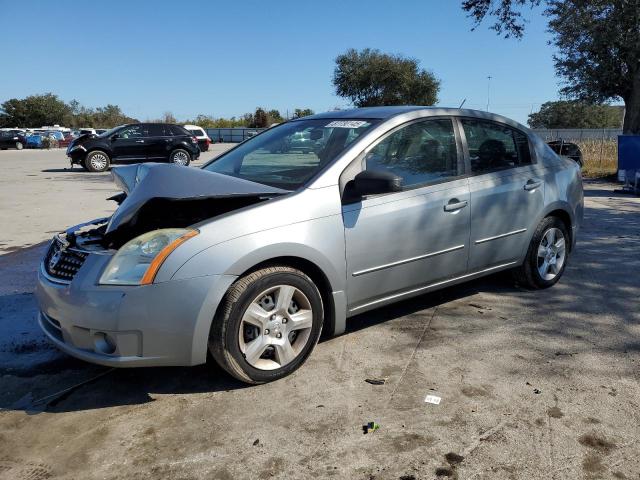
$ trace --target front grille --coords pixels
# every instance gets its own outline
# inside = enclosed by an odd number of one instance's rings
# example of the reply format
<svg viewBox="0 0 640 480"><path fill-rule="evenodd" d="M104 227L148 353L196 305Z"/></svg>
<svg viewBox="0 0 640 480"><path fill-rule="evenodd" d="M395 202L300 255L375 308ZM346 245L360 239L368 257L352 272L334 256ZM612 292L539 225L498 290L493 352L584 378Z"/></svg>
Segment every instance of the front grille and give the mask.
<svg viewBox="0 0 640 480"><path fill-rule="evenodd" d="M48 251L44 261L45 270L51 276L60 280L71 281L84 262L88 254L84 252L74 249L64 248L63 243L56 237L53 241Z"/></svg>

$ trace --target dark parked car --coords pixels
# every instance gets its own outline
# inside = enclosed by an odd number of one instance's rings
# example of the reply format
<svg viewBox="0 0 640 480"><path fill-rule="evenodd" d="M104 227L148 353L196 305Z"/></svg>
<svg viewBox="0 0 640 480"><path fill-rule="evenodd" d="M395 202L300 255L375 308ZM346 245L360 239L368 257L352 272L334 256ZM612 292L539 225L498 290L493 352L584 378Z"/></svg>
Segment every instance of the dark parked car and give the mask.
<svg viewBox="0 0 640 480"><path fill-rule="evenodd" d="M567 157L573 160L582 168L583 166L583 155L578 145L574 143L563 141L565 140L555 140L557 141L548 142L549 147L557 154L563 156Z"/></svg>
<svg viewBox="0 0 640 480"><path fill-rule="evenodd" d="M12 131L0 131L0 149L15 148L20 150L26 146L26 137L20 133Z"/></svg>
<svg viewBox="0 0 640 480"><path fill-rule="evenodd" d="M197 139L181 126L170 124L147 124L142 123L119 126L98 135L82 135L72 141L67 148L67 155L70 159L72 165L77 164L92 172L101 172L107 170L112 163L168 162L186 166L193 160L198 159L200 152Z"/></svg>

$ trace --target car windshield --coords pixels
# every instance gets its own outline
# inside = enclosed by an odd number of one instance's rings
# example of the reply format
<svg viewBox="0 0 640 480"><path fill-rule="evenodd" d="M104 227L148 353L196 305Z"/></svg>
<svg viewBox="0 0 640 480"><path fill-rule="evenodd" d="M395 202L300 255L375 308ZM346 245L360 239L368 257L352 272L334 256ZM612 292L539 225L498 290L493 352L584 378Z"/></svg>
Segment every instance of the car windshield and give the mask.
<svg viewBox="0 0 640 480"><path fill-rule="evenodd" d="M121 125L108 130L98 135L96 135L100 138L104 138L108 137L114 133L119 129L123 127L125 125Z"/></svg>
<svg viewBox="0 0 640 480"><path fill-rule="evenodd" d="M318 172L335 159L356 139L373 126L377 121L372 119L356 120L308 119L289 122L274 127L247 141L203 167L206 170L289 190L294 190L302 186Z"/></svg>

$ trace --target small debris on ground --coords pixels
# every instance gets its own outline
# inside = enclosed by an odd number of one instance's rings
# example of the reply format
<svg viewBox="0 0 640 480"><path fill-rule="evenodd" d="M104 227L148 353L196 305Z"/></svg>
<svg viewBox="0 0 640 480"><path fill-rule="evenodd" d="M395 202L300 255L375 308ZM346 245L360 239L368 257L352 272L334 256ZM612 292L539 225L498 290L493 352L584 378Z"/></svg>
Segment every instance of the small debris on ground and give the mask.
<svg viewBox="0 0 640 480"><path fill-rule="evenodd" d="M368 434L366 433L377 431L380 427L380 425L375 422L370 422L362 426L363 432L363 434Z"/></svg>
<svg viewBox="0 0 640 480"><path fill-rule="evenodd" d="M255 446L259 445L259 439L257 439L253 442L253 446Z"/></svg>
<svg viewBox="0 0 640 480"><path fill-rule="evenodd" d="M464 456L457 454L453 452L448 452L445 456L446 461L451 465L455 465L459 464L464 460Z"/></svg>
<svg viewBox="0 0 640 480"><path fill-rule="evenodd" d="M384 385L386 382L388 378L389 377L383 377L379 378L369 378L365 379L365 383L366 382L373 385Z"/></svg>
<svg viewBox="0 0 640 480"><path fill-rule="evenodd" d="M441 397L434 395L433 395L430 394L425 397L425 403L429 403L437 405L439 405L441 401Z"/></svg>

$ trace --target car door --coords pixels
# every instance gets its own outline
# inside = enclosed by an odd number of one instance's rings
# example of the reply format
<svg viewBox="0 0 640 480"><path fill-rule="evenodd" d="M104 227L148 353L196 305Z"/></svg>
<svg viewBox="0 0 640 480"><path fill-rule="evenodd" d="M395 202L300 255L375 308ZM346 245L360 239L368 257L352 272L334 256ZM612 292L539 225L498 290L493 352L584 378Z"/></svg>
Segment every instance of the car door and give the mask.
<svg viewBox="0 0 640 480"><path fill-rule="evenodd" d="M168 152L172 137L164 130L169 127L162 124L147 124L145 131L145 146L146 160L153 161L168 160Z"/></svg>
<svg viewBox="0 0 640 480"><path fill-rule="evenodd" d="M470 272L519 262L527 247L532 220L538 218L544 207L544 179L535 168L527 134L504 124L481 119L461 118L460 122L470 174L469 181L470 194L471 228L469 266Z"/></svg>
<svg viewBox="0 0 640 480"><path fill-rule="evenodd" d="M138 162L146 160L145 127L143 124L136 124L125 127L119 131L111 140L112 160L120 162Z"/></svg>
<svg viewBox="0 0 640 480"><path fill-rule="evenodd" d="M464 162L452 118L437 118L416 121L397 128L365 150L357 161L362 163L362 169L375 169L391 172L403 178L403 191L366 197L344 205L342 210L345 232L347 275L347 293L350 312L356 312L417 291L425 290L431 285L465 274L467 267L469 232L469 193L467 180L464 176Z"/></svg>

